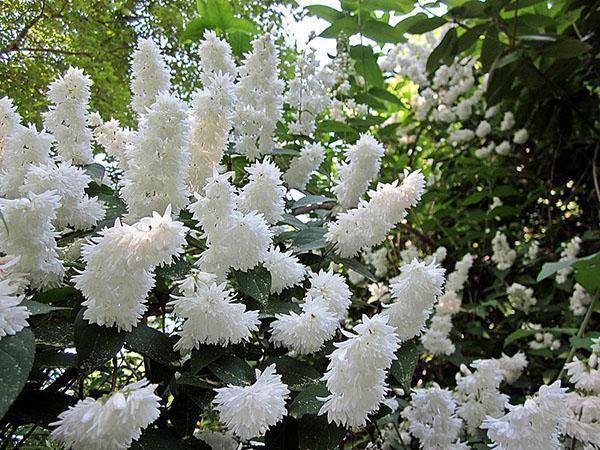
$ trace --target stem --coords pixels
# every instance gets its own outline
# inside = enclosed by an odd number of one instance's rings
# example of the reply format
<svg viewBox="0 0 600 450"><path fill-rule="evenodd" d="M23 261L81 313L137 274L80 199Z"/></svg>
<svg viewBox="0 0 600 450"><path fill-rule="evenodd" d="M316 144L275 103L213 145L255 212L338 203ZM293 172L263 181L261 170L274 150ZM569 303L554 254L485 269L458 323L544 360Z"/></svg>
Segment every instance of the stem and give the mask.
<svg viewBox="0 0 600 450"><path fill-rule="evenodd" d="M600 188L598 180L596 163L597 159L598 150L598 146L597 144L594 153L592 164L592 171L595 190L599 203L600 201Z"/></svg>
<svg viewBox="0 0 600 450"><path fill-rule="evenodd" d="M118 363L117 358L115 355L112 359L113 370L112 374L111 387L111 391L114 391L116 387L118 370Z"/></svg>
<svg viewBox="0 0 600 450"><path fill-rule="evenodd" d="M584 334L593 312L600 296L600 289L597 289L595 293L594 297L592 301L588 307L586 314L581 324L576 337L578 338L582 338ZM566 360L556 380L560 380L563 376L566 370L566 365L570 362L574 355L576 351L576 347L574 344L571 348Z"/></svg>

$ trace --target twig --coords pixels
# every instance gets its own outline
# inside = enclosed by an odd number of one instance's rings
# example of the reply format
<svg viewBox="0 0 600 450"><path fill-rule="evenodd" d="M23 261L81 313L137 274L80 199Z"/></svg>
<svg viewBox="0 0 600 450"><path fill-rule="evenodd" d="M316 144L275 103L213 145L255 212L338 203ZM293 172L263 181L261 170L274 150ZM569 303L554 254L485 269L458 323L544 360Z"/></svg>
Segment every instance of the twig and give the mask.
<svg viewBox="0 0 600 450"><path fill-rule="evenodd" d="M599 203L600 201L600 186L598 181L597 170L597 166L596 164L599 144L597 144L594 153L592 164L592 171L595 189L596 194L598 198Z"/></svg>
<svg viewBox="0 0 600 450"><path fill-rule="evenodd" d="M111 385L111 391L114 391L116 387L118 370L118 361L116 356L115 355L112 359L113 370L112 374Z"/></svg>
<svg viewBox="0 0 600 450"><path fill-rule="evenodd" d="M13 41L9 45L2 49L0 49L0 55L13 51L17 50L22 40L24 39L31 29L34 26L43 18L45 10L46 2L47 1L43 0L41 8L39 14L36 16L27 24L25 26Z"/></svg>

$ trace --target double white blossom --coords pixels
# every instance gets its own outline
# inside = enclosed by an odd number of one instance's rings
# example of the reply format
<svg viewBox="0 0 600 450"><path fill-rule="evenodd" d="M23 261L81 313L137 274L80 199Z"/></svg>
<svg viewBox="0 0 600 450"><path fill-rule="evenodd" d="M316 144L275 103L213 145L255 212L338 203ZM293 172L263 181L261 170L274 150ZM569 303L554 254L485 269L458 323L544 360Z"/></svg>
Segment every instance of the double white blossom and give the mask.
<svg viewBox="0 0 600 450"><path fill-rule="evenodd" d="M92 113L88 121L93 130L92 133L95 140L104 150L107 155L115 159L119 168L124 171L128 169L128 152L133 144L133 140L135 136L135 132L126 127L121 127L120 122L115 119L104 121L98 113Z"/></svg>
<svg viewBox="0 0 600 450"><path fill-rule="evenodd" d="M560 260L565 262L572 261L576 259L581 249L581 245L582 241L580 237L576 236L569 241L562 244L562 250L560 256ZM569 276L573 271L573 269L570 265L561 269L557 273L556 278L556 282L559 284L566 282Z"/></svg>
<svg viewBox="0 0 600 450"><path fill-rule="evenodd" d="M312 143L314 144L309 144L302 148L298 157L292 159L289 167L283 176L284 181L290 189L293 188L301 190L304 190L313 172L316 171L325 159L325 148L319 143Z"/></svg>
<svg viewBox="0 0 600 450"><path fill-rule="evenodd" d="M30 315L29 311L25 306L19 305L23 299L23 296L18 294L18 287L13 284L10 279L4 279L0 281L0 340L6 336L14 335L29 325L27 321Z"/></svg>
<svg viewBox="0 0 600 450"><path fill-rule="evenodd" d="M298 257L293 255L291 251L283 252L276 247L270 249L263 263L265 267L269 272L271 276L271 285L270 292L273 294L279 294L285 289L299 284L306 277L307 268L299 262Z"/></svg>
<svg viewBox="0 0 600 450"><path fill-rule="evenodd" d="M8 136L11 136L14 131L21 121L20 115L18 114L11 98L5 96L5 97L0 98L0 169L2 169L4 164L4 155L6 148Z"/></svg>
<svg viewBox="0 0 600 450"><path fill-rule="evenodd" d="M262 214L269 224L275 224L283 217L285 203L284 199L286 192L281 179L282 174L278 167L266 157L262 162L257 161L245 169L249 174L249 179L241 191L237 200L237 208L244 213L255 211Z"/></svg>
<svg viewBox="0 0 600 450"><path fill-rule="evenodd" d="M508 298L511 303L516 309L521 310L526 313L530 312L531 307L537 304L537 301L533 294L533 288L528 288L518 283L514 283L507 288L507 292Z"/></svg>
<svg viewBox="0 0 600 450"><path fill-rule="evenodd" d="M133 110L139 115L146 114L148 110L157 99L159 93L167 93L170 88L170 77L168 68L157 44L150 39L140 39L137 43L136 48L131 57L131 78L130 85L132 93L131 105Z"/></svg>
<svg viewBox="0 0 600 450"><path fill-rule="evenodd" d="M491 258L494 263L496 263L498 270L508 270L513 264L517 255L515 250L510 248L506 235L497 230L496 234L492 240L492 247L493 253Z"/></svg>
<svg viewBox="0 0 600 450"><path fill-rule="evenodd" d="M220 421L226 425L228 429L243 440L245 440L264 435L269 428L279 422L287 414L285 403L290 392L288 388L281 380L281 375L277 374L275 364L272 364L262 371L256 369L256 382L249 386L238 386L230 385L226 387L215 389L217 394L213 402L220 414Z"/></svg>
<svg viewBox="0 0 600 450"><path fill-rule="evenodd" d="M570 298L570 304L569 306L574 315L579 316L584 315L587 310L587 308L592 301L592 298L582 285L575 283L573 292Z"/></svg>

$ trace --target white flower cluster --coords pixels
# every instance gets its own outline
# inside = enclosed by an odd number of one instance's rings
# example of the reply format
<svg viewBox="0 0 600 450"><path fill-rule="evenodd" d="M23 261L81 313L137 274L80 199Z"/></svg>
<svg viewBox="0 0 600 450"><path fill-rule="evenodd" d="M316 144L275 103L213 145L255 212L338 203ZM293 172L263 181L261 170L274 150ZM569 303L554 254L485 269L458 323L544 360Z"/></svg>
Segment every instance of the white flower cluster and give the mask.
<svg viewBox="0 0 600 450"><path fill-rule="evenodd" d="M559 339L555 339L554 335L550 332L546 331L547 332L543 332L541 324L528 323L524 325L524 329L528 329L537 331L534 335L534 339L528 343L529 347L534 350L547 349L552 350L557 350L561 344Z"/></svg>
<svg viewBox="0 0 600 450"><path fill-rule="evenodd" d="M51 438L60 441L66 449L81 450L119 450L129 448L133 442L141 437L141 431L156 420L160 416L159 405L160 398L153 393L158 385L143 380L129 384L124 388L109 395L96 400L89 397L79 401L58 416L60 420L49 425L58 427L52 431Z"/></svg>
<svg viewBox="0 0 600 450"><path fill-rule="evenodd" d="M269 272L271 276L271 286L270 293L279 294L285 289L299 284L305 277L307 272L307 268L299 262L298 257L293 255L291 251L283 252L276 247L269 249L267 256L263 262L264 266Z"/></svg>
<svg viewBox="0 0 600 450"><path fill-rule="evenodd" d="M336 244L338 253L343 257L351 257L355 255L362 249L366 249L378 244L384 240L390 230L406 216L406 209L415 206L419 201L424 191L425 181L424 177L419 170L406 175L404 180L399 187L396 180L391 184L379 184L376 189L369 192L369 202L362 201L357 208L349 210L338 215L336 222L330 225L328 231L325 236L328 241Z"/></svg>
<svg viewBox="0 0 600 450"><path fill-rule="evenodd" d="M2 97L0 100L0 168L2 168L7 144L7 138L12 135L14 131L21 121L21 118L14 107L12 99L8 97Z"/></svg>
<svg viewBox="0 0 600 450"><path fill-rule="evenodd" d="M426 264L415 259L411 262L400 267L401 273L396 282L390 285L393 301L386 308L382 314L389 316L389 324L396 327L396 333L402 342L406 341L421 334L430 315L434 304L437 298L442 292L442 287L445 280L444 276L445 270L434 262Z"/></svg>
<svg viewBox="0 0 600 450"><path fill-rule="evenodd" d="M131 57L131 82L130 82L132 94L131 105L133 110L139 115L146 114L151 105L157 100L158 94L168 92L170 88L170 77L168 68L157 44L150 39L140 39L137 43L136 48Z"/></svg>
<svg viewBox="0 0 600 450"><path fill-rule="evenodd" d="M509 300L515 309L520 310L526 313L530 311L531 307L537 304L537 301L533 294L533 288L528 288L518 283L514 283L508 287L506 292Z"/></svg>
<svg viewBox="0 0 600 450"><path fill-rule="evenodd" d="M227 288L226 283L216 284L216 275L194 272L181 283L182 296L174 296L175 300L170 303L176 316L186 319L179 334L181 339L175 344L175 349L186 353L202 344L215 344L225 346L247 341L258 327L258 311L247 311L244 304L235 302L235 293Z"/></svg>
<svg viewBox="0 0 600 450"><path fill-rule="evenodd" d="M204 196L195 193L197 201L190 205L189 209L193 214L193 218L198 221L205 233L207 248L201 255L198 264L202 271L215 274L222 279L231 269L246 271L266 260L271 243L272 232L263 215L253 211L245 214L236 209L236 193L229 181L231 171L220 176L215 170L204 188Z"/></svg>
<svg viewBox="0 0 600 450"><path fill-rule="evenodd" d="M302 311L299 315L293 311L287 314L275 314L275 321L271 323L272 342L277 346L283 346L300 354L308 354L320 350L326 341L333 337L340 321L347 317L351 299L351 293L342 275L322 271L311 274L309 279L310 285L300 307Z"/></svg>
<svg viewBox="0 0 600 450"><path fill-rule="evenodd" d="M373 266L375 270L374 275L379 278L384 277L387 273L389 269L389 265L387 257L388 250L385 245L375 251L367 250L363 252L363 258L367 264L369 264Z"/></svg>
<svg viewBox="0 0 600 450"><path fill-rule="evenodd" d="M267 158L264 158L262 162L257 161L245 169L249 174L248 181L240 192L237 201L237 206L240 211L244 213L248 213L255 211L263 215L267 222L272 225L277 223L283 216L285 203L284 199L286 192L281 179L282 174L278 167Z"/></svg>
<svg viewBox="0 0 600 450"><path fill-rule="evenodd" d="M215 389L217 394L213 402L220 414L220 420L226 425L228 429L243 440L264 435L269 428L279 422L287 413L285 403L290 392L288 388L281 380L281 375L276 373L275 363L261 371L256 369L256 382L249 386L238 386L230 385L226 387Z"/></svg>
<svg viewBox="0 0 600 450"><path fill-rule="evenodd" d="M41 194L47 191L52 191L58 194L60 198L60 206L56 212L56 218L52 223L58 228L69 227L76 230L84 230L94 227L105 215L104 207L97 197L91 198L85 193L85 189L92 180L90 176L81 168L71 165L70 161L57 164L53 162L43 165L31 165L26 175L20 190L23 195L30 193Z"/></svg>
<svg viewBox="0 0 600 450"><path fill-rule="evenodd" d="M155 102L147 109L147 113L141 116L139 122L139 130L136 134L129 154L128 169L124 172L123 186L120 192L128 207L128 218L133 221L151 214L155 211L164 211L169 204L177 215L188 203L188 194L185 184L189 156L187 147L188 143L188 126L186 106L174 96L167 93L160 93Z"/></svg>
<svg viewBox="0 0 600 450"><path fill-rule="evenodd" d="M219 38L213 30L205 30L203 38L198 47L198 53L200 58L203 84L207 84L210 79L210 74L219 72L223 74L228 74L234 79L237 73L237 68L233 59L231 47L227 41Z"/></svg>
<svg viewBox="0 0 600 450"><path fill-rule="evenodd" d="M298 58L297 63L295 77L290 81L286 101L294 110L293 120L288 125L290 134L301 135L309 135L314 132L316 116L330 104L330 99L327 93L327 89L333 84L333 77L328 67L319 71L318 62L315 56L315 50L311 48L305 51L303 55Z"/></svg>
<svg viewBox="0 0 600 450"><path fill-rule="evenodd" d="M80 69L70 67L64 75L51 83L48 90L48 100L54 105L49 107L49 111L43 114L44 127L53 134L56 141L56 148L59 158L63 161L71 161L75 164L89 164L93 162L93 157L91 147L91 132L87 126L88 120L88 107L90 96L91 79Z"/></svg>
<svg viewBox="0 0 600 450"><path fill-rule="evenodd" d="M508 270L513 264L517 255L515 250L510 248L506 235L497 230L496 234L492 240L492 247L493 253L491 258L494 263L496 263L498 270Z"/></svg>
<svg viewBox="0 0 600 450"><path fill-rule="evenodd" d="M573 292L570 298L570 309L574 315L579 316L584 315L587 310L587 307L592 303L592 298L582 285L575 283Z"/></svg>
<svg viewBox="0 0 600 450"><path fill-rule="evenodd" d="M415 389L411 396L411 404L402 411L402 417L407 421L410 434L420 441L420 447L432 450L458 450L468 447L457 442L459 433L462 427L462 421L456 414L456 403L450 391L439 387L439 385L435 384L431 388Z"/></svg>
<svg viewBox="0 0 600 450"><path fill-rule="evenodd" d="M576 259L581 249L581 244L582 242L581 237L574 237L568 242L562 244L563 248L560 255L560 261L572 261ZM556 282L559 284L565 283L570 275L573 271L573 269L570 265L561 269L557 273L556 278Z"/></svg>
<svg viewBox="0 0 600 450"><path fill-rule="evenodd" d="M269 33L266 33L252 41L252 51L248 53L239 70L240 78L236 86L237 103L234 112L234 121L235 125L234 140L237 152L246 156L248 160L253 161L262 155L270 153L273 146L273 133L277 123L282 116L284 83L278 76L279 57L277 48L274 42L274 36Z"/></svg>
<svg viewBox="0 0 600 450"><path fill-rule="evenodd" d="M318 398L325 403L319 411L319 415L327 413L328 422L353 428L365 426L369 414L376 412L383 401L388 390L386 380L387 370L396 358L395 353L400 346L400 342L393 326L388 325L388 316L376 314L371 317L362 316L362 323L354 327L354 333L342 331L347 340L333 344L337 347L328 357L330 362L323 378L331 394L324 398Z"/></svg>
<svg viewBox="0 0 600 450"><path fill-rule="evenodd" d="M580 360L576 355L573 360L565 365L569 378L570 382L574 384L576 389L583 391L589 394L600 394L600 371L598 365L598 359L600 356L600 338L594 338L592 341L592 352L590 356L587 360Z"/></svg>
<svg viewBox="0 0 600 450"><path fill-rule="evenodd" d="M583 396L571 391L567 396L566 402L569 409L569 415L564 430L564 434L584 444L584 448L596 448L600 447L600 396L596 395L592 396Z"/></svg>
<svg viewBox="0 0 600 450"><path fill-rule="evenodd" d="M325 148L319 143L307 144L302 148L298 157L292 159L289 167L283 176L284 181L290 189L294 188L295 189L304 190L309 181L312 174L318 169L325 159Z"/></svg>
<svg viewBox="0 0 600 450"><path fill-rule="evenodd" d="M172 220L169 206L163 216L154 212L152 217L147 217L132 225L123 224L117 219L113 227L104 229L87 244L82 246L82 255L86 265L84 271L72 278L76 286L83 294L86 299L83 304L86 308L83 317L91 323L109 327L115 326L119 329L129 331L138 324L147 308L146 301L148 293L154 285L153 269L158 266L171 263L173 257L183 252L183 246L188 229L180 222Z"/></svg>
<svg viewBox="0 0 600 450"><path fill-rule="evenodd" d="M337 198L340 205L345 208L352 208L358 205L362 197L367 190L370 183L379 172L381 159L385 151L382 144L378 142L370 135L366 134L362 134L357 142L346 151L345 158L347 162L342 164L338 171L339 175L339 182L334 186L333 191Z"/></svg>
<svg viewBox="0 0 600 450"><path fill-rule="evenodd" d="M508 450L520 450L525 448L535 450L560 449L559 437L566 424L569 413L566 403L566 389L561 387L560 380L549 386L541 386L537 394L534 398L526 400L523 405L508 405L509 412L500 418L487 417L480 427L488 430L487 434L494 444L493 448Z"/></svg>
<svg viewBox="0 0 600 450"><path fill-rule="evenodd" d="M133 143L135 132L126 127L121 127L120 122L114 118L104 122L99 113L92 113L88 122L93 129L92 133L95 140L104 150L108 156L114 158L118 167L123 171L128 170L128 152Z"/></svg>
<svg viewBox="0 0 600 450"><path fill-rule="evenodd" d="M40 194L29 193L26 197L10 200L0 198L0 206L5 224L0 225L0 250L7 255L18 255L19 259L14 265L14 271L23 272L33 288L46 288L59 286L64 275L64 267L58 257L56 240L57 234L52 224L56 218L56 212L60 205L60 197L53 191L46 191Z"/></svg>
<svg viewBox="0 0 600 450"><path fill-rule="evenodd" d="M30 315L29 310L20 304L24 297L18 294L18 285L15 285L10 278L0 280L0 340L6 336L14 335L29 325L27 321Z"/></svg>

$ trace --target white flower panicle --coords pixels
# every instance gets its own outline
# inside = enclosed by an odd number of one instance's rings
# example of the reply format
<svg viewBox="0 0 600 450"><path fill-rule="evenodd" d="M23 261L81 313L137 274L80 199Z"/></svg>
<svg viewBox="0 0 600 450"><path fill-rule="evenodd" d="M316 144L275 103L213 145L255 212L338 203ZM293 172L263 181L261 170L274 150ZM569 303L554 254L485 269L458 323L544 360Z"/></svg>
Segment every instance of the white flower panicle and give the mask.
<svg viewBox="0 0 600 450"><path fill-rule="evenodd" d="M163 93L168 93L170 86L170 77L168 68L157 44L152 39L140 39L137 43L136 48L131 57L131 78L130 85L132 93L131 105L133 110L139 115L146 114L151 105L157 100L158 94Z"/></svg>
<svg viewBox="0 0 600 450"><path fill-rule="evenodd" d="M288 388L281 380L281 375L277 374L275 364L273 364L261 371L256 369L256 382L249 386L240 386L228 385L227 387L215 389L217 394L213 402L220 414L220 419L230 431L243 440L246 440L264 435L269 428L279 422L287 413L285 404L290 392Z"/></svg>
<svg viewBox="0 0 600 450"><path fill-rule="evenodd" d="M527 366L528 362L524 353L518 352L511 357L503 353L500 358L496 359L499 370L503 372L505 381L510 384L517 380L521 375L524 370Z"/></svg>
<svg viewBox="0 0 600 450"><path fill-rule="evenodd" d="M273 294L280 294L284 289L300 284L305 277L307 272L307 267L300 263L297 256L292 255L292 251L283 252L276 247L269 249L268 254L263 263L265 267L269 272L271 276L271 287L270 292Z"/></svg>
<svg viewBox="0 0 600 450"><path fill-rule="evenodd" d="M208 179L212 174L214 168L218 166L227 147L230 132L232 127L233 109L235 101L233 79L231 74L218 71L204 74L204 87L193 94L192 107L190 114L190 140L189 144L190 160L188 175L188 184L192 191L200 192Z"/></svg>
<svg viewBox="0 0 600 450"><path fill-rule="evenodd" d="M52 136L44 131L38 132L34 125L31 124L27 127L18 124L6 141L6 145L4 150L2 168L0 171L0 194L8 198L15 198L19 196L19 189L23 183L23 180L31 164L48 164L51 145L54 140Z"/></svg>
<svg viewBox="0 0 600 450"><path fill-rule="evenodd" d="M320 299L324 300L328 309L336 316L337 320L342 320L348 317L348 311L351 301L352 294L343 276L329 271L320 270L318 273L313 273L309 275L310 286L307 292L307 297L314 299Z"/></svg>
<svg viewBox="0 0 600 450"><path fill-rule="evenodd" d="M449 314L441 314L437 313L432 318L429 327L421 337L421 341L425 349L434 356L442 354L449 356L456 350L455 346L449 336L452 329L452 316Z"/></svg>
<svg viewBox="0 0 600 450"><path fill-rule="evenodd" d="M176 316L186 319L179 334L180 338L174 348L183 352L187 352L204 344L215 344L225 346L229 344L236 344L249 339L258 326L258 311L247 311L244 304L235 302L235 294L226 287L226 283L219 284L215 282L216 276L205 273L203 277L192 274L184 283L186 287L182 296L174 296L175 300L170 303Z"/></svg>
<svg viewBox="0 0 600 450"><path fill-rule="evenodd" d="M233 80L238 72L232 56L232 51L231 47L227 41L219 38L213 30L206 30L203 35L203 39L200 43L198 49L198 54L200 58L200 68L202 72L202 80L203 84L207 84L208 74L220 72L223 74L228 74Z"/></svg>
<svg viewBox="0 0 600 450"><path fill-rule="evenodd" d="M492 130L490 123L484 120L480 122L475 131L475 134L480 138L485 138Z"/></svg>
<svg viewBox="0 0 600 450"><path fill-rule="evenodd" d="M529 138L529 137L528 133L526 129L521 129L514 133L513 142L518 145L525 144Z"/></svg>
<svg viewBox="0 0 600 450"><path fill-rule="evenodd" d="M497 154L500 155L505 156L509 154L511 150L511 147L510 142L506 141L503 141L498 145L494 148Z"/></svg>
<svg viewBox="0 0 600 450"><path fill-rule="evenodd" d="M335 314L332 313L328 307L327 302L322 298L314 299L308 296L300 307L303 313L298 314L292 311L288 314L275 314L276 320L271 323L271 331L272 335L271 340L275 346L283 346L300 354L309 354L320 350L325 342L333 336L338 326L339 322Z"/></svg>
<svg viewBox="0 0 600 450"><path fill-rule="evenodd" d="M156 101L140 119L139 129L134 139L134 144L129 153L128 169L124 175L123 186L120 193L128 207L128 218L135 221L156 211L164 211L169 204L177 215L188 203L188 194L185 184L189 156L188 151L188 126L186 105L174 96L166 93L158 95Z"/></svg>
<svg viewBox="0 0 600 450"><path fill-rule="evenodd" d="M347 338L346 340L335 344L336 348L328 357L329 363L327 371L323 377L328 389L331 394L324 398L316 397L324 403L320 410L319 415L327 413L328 423L334 422L339 425L355 428L365 426L369 414L376 412L383 401L388 390L386 383L386 372L396 358L395 353L401 344L392 326L388 325L388 318L377 313L371 317L362 316L362 323L354 327L354 333L342 331Z"/></svg>
<svg viewBox="0 0 600 450"><path fill-rule="evenodd" d="M160 416L159 405L160 398L154 394L157 385L141 380L97 400L89 397L79 401L58 416L59 420L49 425L58 427L52 431L51 438L60 441L67 449L80 450L119 450L129 448L134 440L138 440L143 430Z"/></svg>
<svg viewBox="0 0 600 450"><path fill-rule="evenodd" d="M249 174L248 182L241 191L237 200L237 208L242 212L247 213L254 211L262 214L269 224L276 224L283 216L285 203L284 200L286 190L281 179L282 174L278 167L266 157L262 162L257 161L245 169Z"/></svg>
<svg viewBox="0 0 600 450"><path fill-rule="evenodd" d="M507 292L508 298L512 305L517 309L527 313L530 311L531 307L537 304L537 301L533 294L533 288L528 288L518 283L514 283L507 288Z"/></svg>
<svg viewBox="0 0 600 450"><path fill-rule="evenodd" d="M463 290L465 284L468 280L468 274L473 264L474 258L470 253L466 253L462 259L456 262L455 267L453 272L448 275L448 280L446 284L446 291L452 291L457 293Z"/></svg>
<svg viewBox="0 0 600 450"><path fill-rule="evenodd" d="M21 119L20 115L18 114L11 98L5 96L5 97L0 98L0 169L2 169L4 164L4 155L6 148L8 136L11 136L14 131L20 123Z"/></svg>
<svg viewBox="0 0 600 450"><path fill-rule="evenodd" d="M205 197L195 193L197 201L190 205L189 209L204 231L208 248L203 252L198 261L199 266L202 271L216 274L219 278L223 278L231 268L245 272L263 261L267 258L271 242L272 232L262 214L252 211L246 214L236 210L236 193L234 188L230 183L231 172L220 175L214 170L204 189Z"/></svg>
<svg viewBox="0 0 600 450"><path fill-rule="evenodd" d="M572 392L567 394L567 403L569 410L569 414L564 431L564 435L568 436L584 444L584 448L598 448L600 445L600 396L582 396L577 393Z"/></svg>
<svg viewBox="0 0 600 450"><path fill-rule="evenodd" d="M370 183L378 173L380 168L380 163L385 151L383 145L378 142L370 135L366 134L362 134L357 142L347 150L345 156L346 162L342 164L338 171L339 173L339 182L334 186L333 191L337 198L340 205L345 208L352 208L357 206L360 200L368 188Z"/></svg>
<svg viewBox="0 0 600 450"><path fill-rule="evenodd" d="M135 132L126 127L121 127L120 122L114 118L107 121L103 120L98 113L92 113L88 122L92 128L92 133L95 140L105 151L107 155L115 159L119 168L124 171L128 169L128 152L133 143Z"/></svg>
<svg viewBox="0 0 600 450"><path fill-rule="evenodd" d="M171 219L171 210L168 206L163 216L156 213L132 225L122 224L118 219L113 227L104 229L87 244L82 246L82 256L86 263L84 271L72 278L76 286L83 294L86 299L82 305L86 307L84 318L90 322L101 326L116 327L121 330L129 331L138 324L147 308L146 296L155 283L153 272L156 266L171 263L172 257L182 253L187 229L182 223Z"/></svg>
<svg viewBox="0 0 600 450"><path fill-rule="evenodd" d="M314 48L309 48L297 59L296 66L295 77L290 80L288 92L286 98L287 103L294 109L293 115L293 119L288 125L291 134L300 135L309 135L314 132L316 116L322 111L329 106L331 100L327 93L327 89L332 82L331 74L327 68L319 70Z"/></svg>
<svg viewBox="0 0 600 450"><path fill-rule="evenodd" d="M582 241L580 237L576 236L569 241L562 244L563 248L560 255L560 261L571 261L576 259L581 249L581 245ZM570 265L561 269L557 273L556 278L556 282L559 284L566 282L569 276L573 271L573 269Z"/></svg>
<svg viewBox="0 0 600 450"><path fill-rule="evenodd" d="M592 352L589 358L580 360L576 355L573 360L565 365L570 382L574 384L576 389L587 393L596 395L600 394L600 372L598 362L598 358L600 355L600 338L593 338Z"/></svg>
<svg viewBox="0 0 600 450"><path fill-rule="evenodd" d="M29 326L27 320L31 314L26 306L19 305L23 299L23 296L18 294L18 286L15 286L10 279L0 280L0 341L3 337L16 334L24 328Z"/></svg>
<svg viewBox="0 0 600 450"><path fill-rule="evenodd" d="M434 262L428 264L415 260L400 267L401 273L396 282L390 285L393 300L384 310L383 314L389 316L389 325L396 327L396 332L401 341L406 341L420 334L423 330L436 300L442 291L445 270Z"/></svg>
<svg viewBox="0 0 600 450"><path fill-rule="evenodd" d="M388 251L385 245L380 248L374 251L366 251L363 253L363 257L366 262L374 267L375 271L374 275L377 277L383 277L388 273L389 266L387 257Z"/></svg>
<svg viewBox="0 0 600 450"><path fill-rule="evenodd" d="M501 131L508 131L513 128L516 122L515 121L513 113L509 111L510 112L505 112L501 124Z"/></svg>
<svg viewBox="0 0 600 450"><path fill-rule="evenodd" d="M369 248L382 242L386 237L389 231L407 215L407 208L414 207L420 199L424 191L425 183L424 177L420 171L416 171L407 175L399 187L396 180L391 184L379 184L376 190L372 190L368 194L370 198L368 202L363 201L355 208L339 214L336 221L329 225L329 229L325 236L327 241L336 244L339 255L343 257L351 257L356 255L360 250Z"/></svg>
<svg viewBox="0 0 600 450"><path fill-rule="evenodd" d="M510 248L506 235L499 231L497 231L492 241L492 247L493 253L491 258L494 263L496 263L498 270L508 270L513 264L517 255L515 250Z"/></svg>
<svg viewBox="0 0 600 450"><path fill-rule="evenodd" d="M411 396L411 404L402 411L402 417L407 421L410 434L420 441L420 448L432 450L449 450L457 440L462 426L462 420L456 416L456 404L449 390L440 388L436 383L433 387L422 389L415 389Z"/></svg>
<svg viewBox="0 0 600 450"><path fill-rule="evenodd" d="M573 292L570 298L570 310L577 316L581 316L585 314L587 310L587 307L592 303L592 298L582 285L575 283Z"/></svg>
<svg viewBox="0 0 600 450"><path fill-rule="evenodd" d="M302 148L298 157L292 159L289 167L282 178L290 189L304 190L309 181L312 174L318 169L325 159L325 148L319 143L309 144Z"/></svg>
<svg viewBox="0 0 600 450"><path fill-rule="evenodd" d="M53 134L56 141L56 148L59 158L63 161L71 161L75 164L89 164L93 162L93 157L91 147L91 141L92 133L87 126L88 120L88 107L90 96L91 79L81 69L70 67L65 74L49 84L48 99L53 105L49 107L49 111L43 114L44 127Z"/></svg>
<svg viewBox="0 0 600 450"><path fill-rule="evenodd" d="M273 145L273 133L282 115L284 82L279 78L278 68L279 64L279 54L274 42L274 37L270 33L266 33L252 41L252 51L248 54L239 70L240 78L236 86L237 103L234 114L235 134L234 138L237 153L244 155L251 161L271 152Z"/></svg>
<svg viewBox="0 0 600 450"><path fill-rule="evenodd" d="M60 206L56 212L57 216L53 224L58 228L70 227L76 230L85 230L93 227L106 216L103 204L96 197L90 198L84 191L92 179L83 169L72 165L70 161L57 164L53 162L43 165L31 165L25 177L24 183L20 190L23 195L32 192L38 194L52 190L60 196Z"/></svg>
<svg viewBox="0 0 600 450"><path fill-rule="evenodd" d="M14 270L23 273L30 282L34 289L60 286L64 273L64 267L58 257L56 240L57 234L52 224L56 217L56 212L60 205L60 197L53 191L46 191L40 194L29 193L26 197L13 200L0 199L0 206L6 226L0 226L0 251L8 255L19 255L19 259L14 265Z"/></svg>
<svg viewBox="0 0 600 450"><path fill-rule="evenodd" d="M566 404L566 389L560 387L560 381L556 381L550 386L541 386L538 392L534 398L526 400L523 405L508 405L509 412L500 418L487 417L481 427L488 430L487 433L493 444L492 448L507 450L520 450L525 448L535 450L560 449L559 437L567 422L569 411Z"/></svg>

